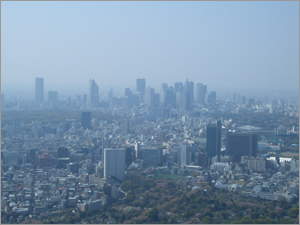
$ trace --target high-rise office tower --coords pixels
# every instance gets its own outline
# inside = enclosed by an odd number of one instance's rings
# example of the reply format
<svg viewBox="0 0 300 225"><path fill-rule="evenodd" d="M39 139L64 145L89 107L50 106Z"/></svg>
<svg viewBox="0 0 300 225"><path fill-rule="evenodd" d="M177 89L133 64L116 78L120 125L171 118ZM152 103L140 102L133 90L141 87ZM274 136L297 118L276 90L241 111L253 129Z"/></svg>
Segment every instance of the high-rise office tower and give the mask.
<svg viewBox="0 0 300 225"><path fill-rule="evenodd" d="M135 146L136 159L143 159L143 153L141 149L140 143L138 141L137 143L136 141Z"/></svg>
<svg viewBox="0 0 300 225"><path fill-rule="evenodd" d="M215 123L217 124L209 124L207 127L207 147L206 145L207 153L208 157L211 158L215 156L219 157L218 158L218 162L220 160L221 148L221 134L222 124L220 120Z"/></svg>
<svg viewBox="0 0 300 225"><path fill-rule="evenodd" d="M184 87L183 100L183 109L184 111L188 111L192 110L192 104L190 94L191 96L190 86L189 82L187 81L189 80L187 80Z"/></svg>
<svg viewBox="0 0 300 225"><path fill-rule="evenodd" d="M190 163L190 159L189 154L190 156L189 146L186 144L182 144L180 145L179 154L179 164L189 165Z"/></svg>
<svg viewBox="0 0 300 225"><path fill-rule="evenodd" d="M184 87L183 88L183 83L181 82L176 82L174 85L174 90L176 94L178 92L183 93Z"/></svg>
<svg viewBox="0 0 300 225"><path fill-rule="evenodd" d="M190 81L191 82L188 82L190 94L190 98L191 106L193 106L194 102L194 82Z"/></svg>
<svg viewBox="0 0 300 225"><path fill-rule="evenodd" d="M58 92L56 91L49 91L48 94L48 103L56 103L58 100Z"/></svg>
<svg viewBox="0 0 300 225"><path fill-rule="evenodd" d="M81 112L81 124L84 129L91 129L91 112Z"/></svg>
<svg viewBox="0 0 300 225"><path fill-rule="evenodd" d="M144 148L142 149L143 153L143 167L155 167L159 166L162 162L163 154L163 152L161 148Z"/></svg>
<svg viewBox="0 0 300 225"><path fill-rule="evenodd" d="M136 92L139 93L139 103L144 103L145 92L146 82L144 78L140 78L142 79L137 79L136 82Z"/></svg>
<svg viewBox="0 0 300 225"><path fill-rule="evenodd" d="M176 101L177 109L183 110L181 109L183 109L184 95L183 93L177 92L176 93Z"/></svg>
<svg viewBox="0 0 300 225"><path fill-rule="evenodd" d="M124 96L129 98L133 96L133 94L131 90L129 89L131 88L125 88L124 91Z"/></svg>
<svg viewBox="0 0 300 225"><path fill-rule="evenodd" d="M161 86L160 97L160 103L163 104L165 103L165 98L168 87L168 84L164 83L163 82Z"/></svg>
<svg viewBox="0 0 300 225"><path fill-rule="evenodd" d="M105 149L104 150L104 176L105 178L110 177L108 176L114 177L120 180L123 180L125 175L125 149L122 148L118 149L107 148Z"/></svg>
<svg viewBox="0 0 300 225"><path fill-rule="evenodd" d="M197 104L204 105L205 105L205 96L207 92L207 85L203 85L202 83L198 83L196 86L196 98Z"/></svg>
<svg viewBox="0 0 300 225"><path fill-rule="evenodd" d="M154 90L154 88L148 87L147 89L146 87L145 95L145 99L144 103L147 105L152 106L154 105L154 93L155 95Z"/></svg>
<svg viewBox="0 0 300 225"><path fill-rule="evenodd" d="M208 158L206 153L199 153L198 156L198 165L204 168L207 168L208 162Z"/></svg>
<svg viewBox="0 0 300 225"><path fill-rule="evenodd" d="M60 147L57 149L57 157L60 158L64 158L69 157L69 152L68 148Z"/></svg>
<svg viewBox="0 0 300 225"><path fill-rule="evenodd" d="M44 99L44 78L37 77L36 79L35 77L35 99L36 103L43 103Z"/></svg>
<svg viewBox="0 0 300 225"><path fill-rule="evenodd" d="M89 105L94 106L98 106L99 102L99 90L98 86L94 80L90 80L89 83L89 90L88 99Z"/></svg>
<svg viewBox="0 0 300 225"><path fill-rule="evenodd" d="M140 79L137 79L136 82L136 91L139 92L144 93L145 91L146 83L144 78Z"/></svg>
<svg viewBox="0 0 300 225"><path fill-rule="evenodd" d="M242 156L251 156L256 157L257 155L258 136L257 134L249 133L228 133L226 139L226 154L232 157L233 157L233 162L240 162Z"/></svg>
<svg viewBox="0 0 300 225"><path fill-rule="evenodd" d="M215 104L216 102L216 93L217 92L214 91L210 92L210 93L207 98L207 103L210 104Z"/></svg>
<svg viewBox="0 0 300 225"><path fill-rule="evenodd" d="M169 86L166 91L165 94L164 101L164 105L168 107L171 106L174 108L176 107L176 96L174 90L175 89L171 86Z"/></svg>
<svg viewBox="0 0 300 225"><path fill-rule="evenodd" d="M135 160L135 153L134 148L130 147L126 147L125 152L125 163L127 167L131 165L130 164Z"/></svg>

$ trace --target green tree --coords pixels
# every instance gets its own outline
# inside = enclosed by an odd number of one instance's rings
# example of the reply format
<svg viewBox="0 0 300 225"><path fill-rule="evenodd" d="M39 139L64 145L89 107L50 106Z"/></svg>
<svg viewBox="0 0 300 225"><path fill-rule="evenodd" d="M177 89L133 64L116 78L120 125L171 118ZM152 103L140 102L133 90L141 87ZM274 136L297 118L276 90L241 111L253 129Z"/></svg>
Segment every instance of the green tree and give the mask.
<svg viewBox="0 0 300 225"><path fill-rule="evenodd" d="M205 216L203 220L203 223L206 224L211 224L213 221L211 217L209 216Z"/></svg>
<svg viewBox="0 0 300 225"><path fill-rule="evenodd" d="M148 217L150 220L150 222L157 222L159 218L159 215L158 210L155 206L153 209L151 209L148 215Z"/></svg>
<svg viewBox="0 0 300 225"><path fill-rule="evenodd" d="M294 208L294 207L289 210L289 215L293 218L297 218L299 215L299 208Z"/></svg>
<svg viewBox="0 0 300 225"><path fill-rule="evenodd" d="M279 223L282 224L294 224L294 221L292 219L284 218L282 219L281 219Z"/></svg>

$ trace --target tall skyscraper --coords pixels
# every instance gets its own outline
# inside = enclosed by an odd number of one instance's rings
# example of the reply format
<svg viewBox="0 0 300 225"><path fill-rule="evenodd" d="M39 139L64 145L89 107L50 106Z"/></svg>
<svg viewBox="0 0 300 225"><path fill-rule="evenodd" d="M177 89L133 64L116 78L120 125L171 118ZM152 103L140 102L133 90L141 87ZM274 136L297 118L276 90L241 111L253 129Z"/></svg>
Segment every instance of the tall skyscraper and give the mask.
<svg viewBox="0 0 300 225"><path fill-rule="evenodd" d="M164 105L167 107L172 106L174 109L176 106L176 96L174 90L175 89L171 86L169 86L166 91L165 93L164 100Z"/></svg>
<svg viewBox="0 0 300 225"><path fill-rule="evenodd" d="M84 129L91 129L91 112L81 112L81 124Z"/></svg>
<svg viewBox="0 0 300 225"><path fill-rule="evenodd" d="M35 77L35 99L36 103L43 103L44 99L44 78L37 77L36 79Z"/></svg>
<svg viewBox="0 0 300 225"><path fill-rule="evenodd" d="M141 149L140 142L136 142L135 145L135 153L136 159L143 159L143 153Z"/></svg>
<svg viewBox="0 0 300 225"><path fill-rule="evenodd" d="M179 154L179 162L180 164L189 165L190 163L190 159L189 154L190 156L189 152L189 148L187 144L182 144L180 145Z"/></svg>
<svg viewBox="0 0 300 225"><path fill-rule="evenodd" d="M194 82L190 81L191 82L188 82L190 94L190 99L191 105L193 108L194 100Z"/></svg>
<svg viewBox="0 0 300 225"><path fill-rule="evenodd" d="M215 156L218 156L218 161L220 160L221 148L221 134L222 124L220 120L215 123L217 124L209 124L207 127L207 147L206 145L207 153L208 157L211 158Z"/></svg>
<svg viewBox="0 0 300 225"><path fill-rule="evenodd" d="M58 100L58 92L56 91L49 91L48 94L48 103L56 103Z"/></svg>
<svg viewBox="0 0 300 225"><path fill-rule="evenodd" d="M115 177L120 180L123 180L125 176L125 149L122 148L118 149L107 148L105 149L104 150L104 177L106 178L110 176L113 177Z"/></svg>
<svg viewBox="0 0 300 225"><path fill-rule="evenodd" d="M140 78L142 79L137 79L136 82L136 91L139 95L139 103L144 103L145 92L146 82L144 78Z"/></svg>
<svg viewBox="0 0 300 225"><path fill-rule="evenodd" d="M183 83L181 82L177 82L174 84L174 88L175 94L178 92L183 93L184 87L183 88Z"/></svg>
<svg viewBox="0 0 300 225"><path fill-rule="evenodd" d="M60 147L57 149L57 157L60 158L64 158L69 157L69 152L68 148Z"/></svg>
<svg viewBox="0 0 300 225"><path fill-rule="evenodd" d="M145 95L145 99L144 103L147 105L152 106L154 105L154 93L155 95L154 90L154 88L148 87L147 89L146 87Z"/></svg>
<svg viewBox="0 0 300 225"><path fill-rule="evenodd" d="M144 148L142 149L143 153L143 167L155 167L159 166L162 162L163 154L163 152L161 148Z"/></svg>
<svg viewBox="0 0 300 225"><path fill-rule="evenodd" d="M185 108L183 107L184 99L184 94L179 92L176 92L176 101L177 109L183 110L181 109Z"/></svg>
<svg viewBox="0 0 300 225"><path fill-rule="evenodd" d="M89 90L88 99L89 105L94 106L98 106L99 102L99 90L98 86L94 80L90 80L89 83Z"/></svg>
<svg viewBox="0 0 300 225"><path fill-rule="evenodd" d="M161 84L160 97L160 103L163 104L165 103L165 98L168 87L168 84L167 83L163 83Z"/></svg>
<svg viewBox="0 0 300 225"><path fill-rule="evenodd" d="M257 156L258 136L257 134L249 133L228 133L226 139L226 154L233 157L233 162L240 162L242 156L251 156L255 157Z"/></svg>
<svg viewBox="0 0 300 225"><path fill-rule="evenodd" d="M207 85L203 85L202 83L198 83L196 86L196 98L197 104L204 105L205 105L205 96L207 92Z"/></svg>
<svg viewBox="0 0 300 225"><path fill-rule="evenodd" d="M191 94L190 86L191 86L188 81L189 80L187 80L184 87L183 100L183 109L184 111L188 111L192 110L192 106L191 97L190 98Z"/></svg>
<svg viewBox="0 0 300 225"><path fill-rule="evenodd" d="M136 82L136 91L139 92L143 93L145 92L146 82L144 78L140 79L137 79Z"/></svg>
<svg viewBox="0 0 300 225"><path fill-rule="evenodd" d="M216 93L217 92L214 91L210 92L210 93L207 98L207 103L210 104L215 104L216 102Z"/></svg>
<svg viewBox="0 0 300 225"><path fill-rule="evenodd" d="M126 147L125 152L125 163L127 167L131 165L130 164L135 160L135 152L133 148L131 147Z"/></svg>

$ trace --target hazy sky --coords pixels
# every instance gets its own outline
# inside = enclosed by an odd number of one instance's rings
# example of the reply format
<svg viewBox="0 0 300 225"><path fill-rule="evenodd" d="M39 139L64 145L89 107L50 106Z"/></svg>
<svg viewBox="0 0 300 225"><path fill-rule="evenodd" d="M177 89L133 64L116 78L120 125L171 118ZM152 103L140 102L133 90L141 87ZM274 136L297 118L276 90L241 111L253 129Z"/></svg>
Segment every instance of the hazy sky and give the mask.
<svg viewBox="0 0 300 225"><path fill-rule="evenodd" d="M2 93L11 88L19 89L23 87L34 90L34 77L45 77L45 90L59 90L63 87L87 91L89 79L94 78L100 90L106 90L110 87L126 87L135 88L136 78L145 78L147 87L159 87L161 83L165 82L171 85L178 81L192 80L196 83L200 82L208 85L208 90L212 87L220 87L250 89L259 88L299 89L299 1L233 2L181 2L157 2L102 2L77 2L17 2L3 1L1 5L1 82Z"/></svg>

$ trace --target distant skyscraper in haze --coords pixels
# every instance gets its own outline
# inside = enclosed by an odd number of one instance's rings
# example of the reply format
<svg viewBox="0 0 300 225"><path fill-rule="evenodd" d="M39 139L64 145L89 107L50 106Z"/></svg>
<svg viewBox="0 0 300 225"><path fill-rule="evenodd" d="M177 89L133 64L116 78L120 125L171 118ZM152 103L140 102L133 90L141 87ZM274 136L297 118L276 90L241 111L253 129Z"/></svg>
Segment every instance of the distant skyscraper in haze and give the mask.
<svg viewBox="0 0 300 225"><path fill-rule="evenodd" d="M136 91L139 92L143 93L145 92L146 82L144 78L140 79L137 79L136 82Z"/></svg>
<svg viewBox="0 0 300 225"><path fill-rule="evenodd" d="M191 105L193 108L194 100L194 82L190 81L191 82L188 82L190 94L190 99Z"/></svg>
<svg viewBox="0 0 300 225"><path fill-rule="evenodd" d="M139 93L139 103L144 103L145 92L146 82L144 78L140 78L142 79L137 79L136 82L136 92Z"/></svg>
<svg viewBox="0 0 300 225"><path fill-rule="evenodd" d="M98 106L99 102L99 90L98 86L94 80L90 80L89 85L89 90L88 99L89 105L94 106Z"/></svg>
<svg viewBox="0 0 300 225"><path fill-rule="evenodd" d="M174 88L175 94L178 92L183 93L184 88L183 87L183 83L181 82L177 82L174 84Z"/></svg>
<svg viewBox="0 0 300 225"><path fill-rule="evenodd" d="M35 77L35 102L38 103L43 103L44 99L44 78L37 77L36 79Z"/></svg>
<svg viewBox="0 0 300 225"><path fill-rule="evenodd" d="M216 93L217 92L214 91L210 92L210 93L207 98L207 104L215 104L216 102Z"/></svg>
<svg viewBox="0 0 300 225"><path fill-rule="evenodd" d="M152 106L154 105L154 97L155 91L154 93L154 88L148 87L147 89L146 87L145 94L145 99L144 103L147 105Z"/></svg>
<svg viewBox="0 0 300 225"><path fill-rule="evenodd" d="M169 86L166 91L164 99L164 105L167 107L173 106L171 107L175 108L176 106L176 96L174 90L175 89L171 86Z"/></svg>
<svg viewBox="0 0 300 225"><path fill-rule="evenodd" d="M191 85L189 84L188 79L185 83L183 97L183 109L184 111L188 111L192 110L192 106L191 97L190 98L191 94L191 90L190 89Z"/></svg>
<svg viewBox="0 0 300 225"><path fill-rule="evenodd" d="M56 103L58 100L58 92L56 91L49 91L48 94L48 103Z"/></svg>
<svg viewBox="0 0 300 225"><path fill-rule="evenodd" d="M226 154L232 157L233 158L233 162L240 162L242 156L251 156L256 157L257 155L258 141L258 136L257 134L249 133L228 133L226 139Z"/></svg>
<svg viewBox="0 0 300 225"><path fill-rule="evenodd" d="M168 87L168 84L164 83L162 83L161 87L160 96L161 101L160 99L161 104L164 104L165 102L165 98Z"/></svg>
<svg viewBox="0 0 300 225"><path fill-rule="evenodd" d="M183 110L181 109L185 108L183 106L184 98L184 94L179 92L176 92L176 101L177 109Z"/></svg>
<svg viewBox="0 0 300 225"><path fill-rule="evenodd" d="M207 148L207 154L209 158L211 158L215 156L218 156L218 160L220 160L221 148L221 134L222 124L220 120L215 124L209 124L207 127L207 145L206 150Z"/></svg>
<svg viewBox="0 0 300 225"><path fill-rule="evenodd" d="M91 129L91 112L81 112L81 124L84 129Z"/></svg>
<svg viewBox="0 0 300 225"><path fill-rule="evenodd" d="M198 83L196 86L196 98L197 104L204 105L205 105L205 96L207 92L207 85L203 85L202 83Z"/></svg>
<svg viewBox="0 0 300 225"><path fill-rule="evenodd" d="M104 177L106 178L110 177L108 176L114 177L120 180L123 180L125 176L125 149L117 149L108 148L104 149Z"/></svg>

